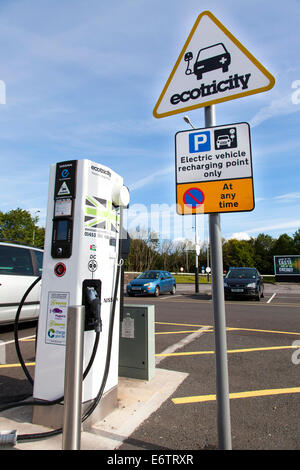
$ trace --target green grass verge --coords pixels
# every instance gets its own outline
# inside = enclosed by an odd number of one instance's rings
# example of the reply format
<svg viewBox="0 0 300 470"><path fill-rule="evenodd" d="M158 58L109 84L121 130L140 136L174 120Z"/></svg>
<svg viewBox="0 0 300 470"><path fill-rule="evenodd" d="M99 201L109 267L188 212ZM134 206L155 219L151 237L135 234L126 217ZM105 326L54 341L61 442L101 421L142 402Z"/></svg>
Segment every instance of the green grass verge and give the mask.
<svg viewBox="0 0 300 470"><path fill-rule="evenodd" d="M180 284L185 283L190 284L194 284L195 282L195 275L189 274L174 274L174 277L176 281L176 283ZM205 283L203 284L211 283L211 275L209 278L209 282L207 279L207 275L199 275L199 283ZM273 276L267 276L269 277L264 277L264 283L268 283L275 284L275 277Z"/></svg>
<svg viewBox="0 0 300 470"><path fill-rule="evenodd" d="M180 284L183 283L195 283L195 275L189 274L183 275L185 274L176 274L174 275L173 275L176 281L176 283ZM207 279L207 275L199 275L199 283L208 283ZM210 275L209 282L210 283L211 281L211 277Z"/></svg>

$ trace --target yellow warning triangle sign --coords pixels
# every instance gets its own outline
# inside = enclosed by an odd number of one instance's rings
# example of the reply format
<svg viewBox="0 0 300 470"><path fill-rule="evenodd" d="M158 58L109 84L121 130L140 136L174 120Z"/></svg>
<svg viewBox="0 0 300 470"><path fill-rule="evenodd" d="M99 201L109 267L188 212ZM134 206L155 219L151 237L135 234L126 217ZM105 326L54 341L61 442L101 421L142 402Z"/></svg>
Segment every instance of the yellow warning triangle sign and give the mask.
<svg viewBox="0 0 300 470"><path fill-rule="evenodd" d="M210 11L204 11L198 17L155 106L153 114L156 118L160 118L206 106L266 91L272 88L275 83L275 79L265 68L226 28Z"/></svg>

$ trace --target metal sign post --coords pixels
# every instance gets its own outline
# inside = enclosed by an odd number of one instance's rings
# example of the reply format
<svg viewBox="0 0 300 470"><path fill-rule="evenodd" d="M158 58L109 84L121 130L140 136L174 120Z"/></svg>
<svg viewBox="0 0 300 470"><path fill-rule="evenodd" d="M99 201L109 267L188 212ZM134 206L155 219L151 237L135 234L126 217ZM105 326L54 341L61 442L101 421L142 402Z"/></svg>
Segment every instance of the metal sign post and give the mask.
<svg viewBox="0 0 300 470"><path fill-rule="evenodd" d="M198 239L198 229L197 222L198 222L197 218L197 214L195 214L195 293L198 293L199 291L199 274L198 257L200 253L200 247Z"/></svg>
<svg viewBox="0 0 300 470"><path fill-rule="evenodd" d="M226 450L231 450L231 427L229 397L229 386L228 375L227 352L226 329L225 314L225 307L223 277L222 240L220 225L220 213L209 214L209 227L211 251L212 283L212 292L214 315L215 339L216 375L217 418L218 422L218 429L219 449ZM216 125L215 110L215 105L205 107L205 125L208 127Z"/></svg>

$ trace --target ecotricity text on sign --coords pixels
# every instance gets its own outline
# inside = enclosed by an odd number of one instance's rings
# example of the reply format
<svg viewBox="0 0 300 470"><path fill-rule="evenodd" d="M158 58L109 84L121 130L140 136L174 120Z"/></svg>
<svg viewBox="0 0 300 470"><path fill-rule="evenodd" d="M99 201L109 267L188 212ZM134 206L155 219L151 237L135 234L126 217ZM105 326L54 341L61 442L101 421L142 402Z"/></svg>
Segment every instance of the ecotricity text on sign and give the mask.
<svg viewBox="0 0 300 470"><path fill-rule="evenodd" d="M214 80L208 84L202 83L201 86L194 88L191 90L186 90L180 93L177 93L171 96L170 101L171 105L176 105L181 102L183 103L200 98L218 94L222 94L228 90L236 89L241 87L241 90L248 90L248 83L252 73L248 73L244 75L233 74L228 79L219 81Z"/></svg>

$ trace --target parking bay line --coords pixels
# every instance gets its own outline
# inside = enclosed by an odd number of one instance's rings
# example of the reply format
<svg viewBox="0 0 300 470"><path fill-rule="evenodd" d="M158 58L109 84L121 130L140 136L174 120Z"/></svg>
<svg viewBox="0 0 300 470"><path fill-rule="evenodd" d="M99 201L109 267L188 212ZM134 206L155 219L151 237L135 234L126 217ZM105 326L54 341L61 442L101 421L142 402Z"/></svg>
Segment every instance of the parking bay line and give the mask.
<svg viewBox="0 0 300 470"><path fill-rule="evenodd" d="M194 333L200 331L198 330L180 330L176 331L160 332L155 332L156 335L160 335L175 334L179 334ZM211 332L212 330L205 329L201 329L202 332Z"/></svg>
<svg viewBox="0 0 300 470"><path fill-rule="evenodd" d="M292 388L274 389L270 389L249 391L243 392L229 393L229 399L247 398L265 396L270 396L274 395L287 394L300 393L300 387L290 387ZM175 404L185 404L205 402L212 401L216 401L216 395L213 394L209 395L205 395L185 397L177 398L173 398L172 401Z"/></svg>
<svg viewBox="0 0 300 470"><path fill-rule="evenodd" d="M253 329L249 328L235 327L226 327L226 331L242 331L257 332L268 333L281 334L296 335L300 335L300 332L292 332L276 330ZM191 324L181 323L161 322L156 322L154 323L163 325L180 326L189 326L196 327L209 328L208 332L213 332L213 326L211 325L203 325Z"/></svg>
<svg viewBox="0 0 300 470"><path fill-rule="evenodd" d="M248 352L261 351L278 350L287 349L291 349L300 348L300 346L296 345L287 345L289 346L285 346L263 347L253 348L241 349L227 350L227 354L236 353ZM181 356L200 355L204 355L213 354L216 352L213 350L209 350L207 351L198 351L186 352L164 353L165 352L156 354L156 356Z"/></svg>
<svg viewBox="0 0 300 470"><path fill-rule="evenodd" d="M19 338L19 342L22 341L29 341L34 339L35 337L35 335L30 335L32 336L22 337L24 338ZM1 344L3 345L7 345L10 344L15 343L15 340L7 340L9 341L5 341Z"/></svg>
<svg viewBox="0 0 300 470"><path fill-rule="evenodd" d="M17 363L13 364L2 364L1 363L0 368L10 368L21 367L21 364L20 363ZM35 366L35 362L31 362L30 363L26 363L24 364L28 367L29 366Z"/></svg>
<svg viewBox="0 0 300 470"><path fill-rule="evenodd" d="M191 324L183 323L167 322L164 322L156 321L155 324L165 325L178 326L189 326L201 328L213 328L211 327L213 326L209 325Z"/></svg>
<svg viewBox="0 0 300 470"><path fill-rule="evenodd" d="M170 297L168 296L164 297L160 297L159 300L170 300ZM176 297L180 297L183 295L181 294L175 294L177 295L172 295L172 299Z"/></svg>
<svg viewBox="0 0 300 470"><path fill-rule="evenodd" d="M300 335L300 332L292 332L276 330L272 330L254 329L247 328L231 327L227 327L226 330L229 331L240 331L259 332L264 333L279 334L296 335Z"/></svg>
<svg viewBox="0 0 300 470"><path fill-rule="evenodd" d="M270 303L277 294L277 292L273 293L273 294L268 300L266 303Z"/></svg>

